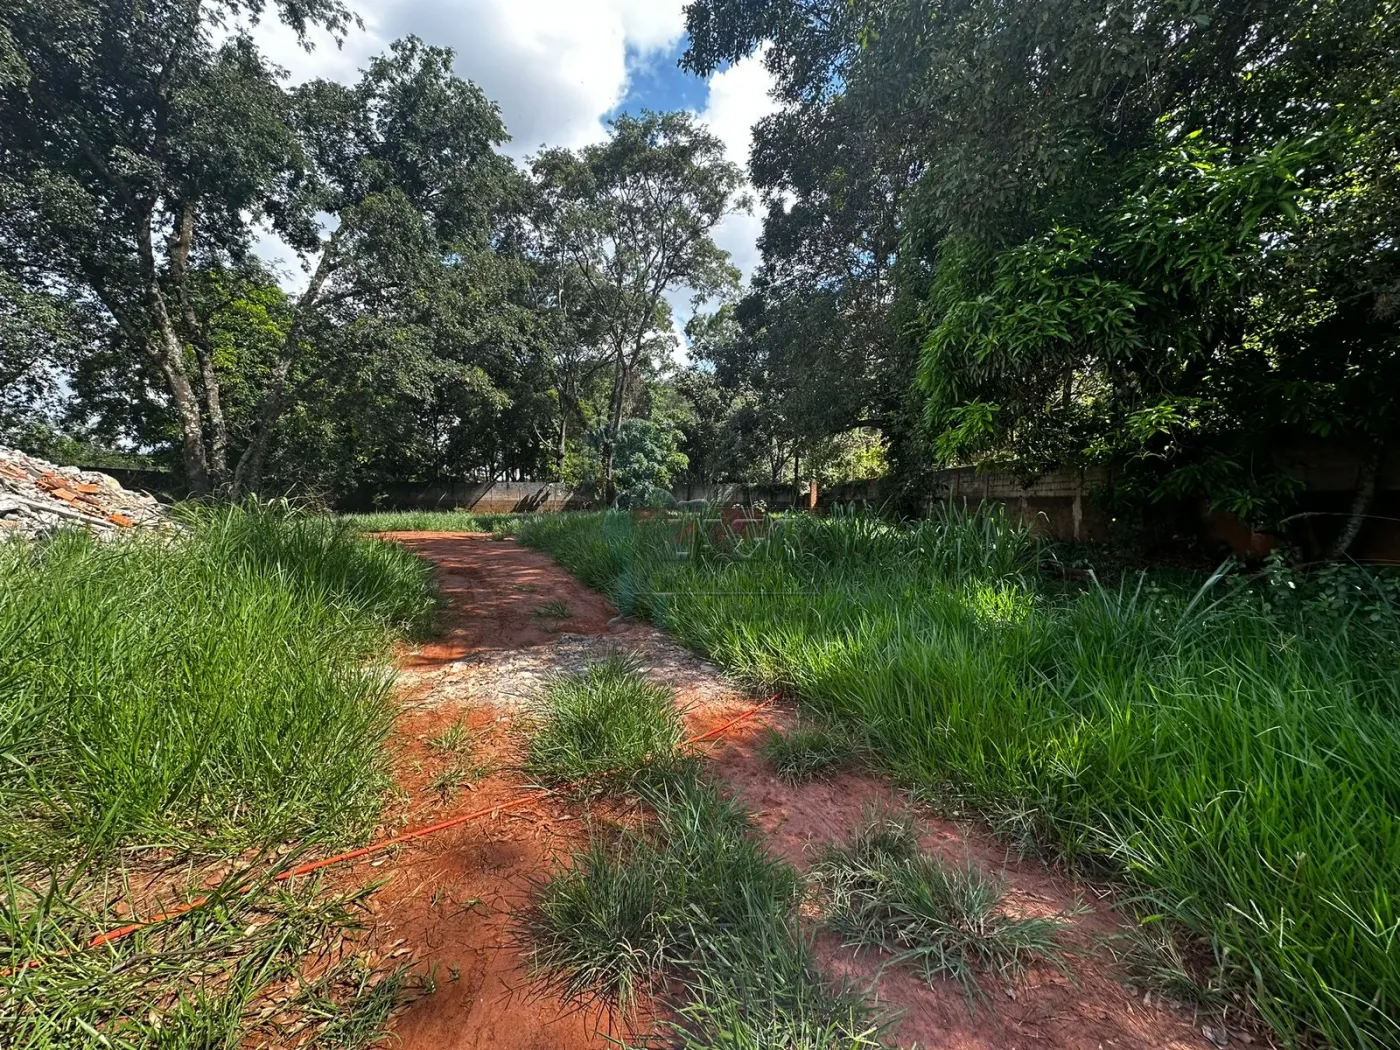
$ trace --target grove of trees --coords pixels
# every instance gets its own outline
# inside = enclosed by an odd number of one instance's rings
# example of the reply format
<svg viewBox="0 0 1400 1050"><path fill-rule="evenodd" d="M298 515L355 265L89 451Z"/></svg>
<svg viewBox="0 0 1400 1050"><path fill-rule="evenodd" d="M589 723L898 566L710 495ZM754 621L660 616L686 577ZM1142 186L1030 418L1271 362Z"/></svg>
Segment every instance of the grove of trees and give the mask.
<svg viewBox="0 0 1400 1050"><path fill-rule="evenodd" d="M578 150L546 149L519 167L500 152L508 133L494 104L454 71L451 52L410 37L366 65L357 82L289 84L241 27L258 16L344 36L357 22L340 0L0 0L0 439L41 447L62 437L100 448L125 448L180 469L196 493L307 490L362 495L390 482L514 474L565 479L612 498L623 474L675 481L891 477L894 489L916 496L937 466L1007 462L1023 472L1112 463L1119 506L1203 499L1261 525L1288 514L1299 484L1276 460L1279 448L1319 439L1347 447L1363 463L1355 508L1363 511L1400 419L1400 4L1384 0L693 0L683 65L701 76L758 55L775 77L778 111L758 124L748 173L725 161L722 143L686 112L620 116L606 141ZM765 209L760 272L743 289L713 231L744 199L745 174ZM271 231L300 255L298 281L279 280L253 249ZM670 301L688 293L698 304L680 365Z"/></svg>
<svg viewBox="0 0 1400 1050"><path fill-rule="evenodd" d="M255 47L245 20L275 15L303 36L314 25L338 34L355 31L354 17L338 0L261 2L6 0L0 17L0 437L39 449L60 439L130 449L179 469L195 494L226 495L299 489L335 496L368 491L385 482L552 472L613 496L616 451L627 421L663 450L680 442L685 400L670 387L676 350L668 294L685 288L699 300L731 293L738 279L711 231L736 206L742 175L714 136L684 112L619 117L606 143L576 151L547 149L522 171L499 151L508 136L495 105L453 70L452 52L409 37L369 63L353 86L317 80L293 88ZM300 282L280 282L254 248L272 232L300 256ZM683 469L687 458L676 449L665 462Z"/></svg>

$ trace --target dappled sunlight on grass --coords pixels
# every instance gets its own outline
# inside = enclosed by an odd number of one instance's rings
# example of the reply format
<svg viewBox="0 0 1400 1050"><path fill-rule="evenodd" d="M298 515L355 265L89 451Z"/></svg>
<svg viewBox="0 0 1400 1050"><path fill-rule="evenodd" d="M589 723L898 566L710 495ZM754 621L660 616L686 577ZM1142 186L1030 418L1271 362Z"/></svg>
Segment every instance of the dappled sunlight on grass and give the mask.
<svg viewBox="0 0 1400 1050"><path fill-rule="evenodd" d="M787 688L823 719L846 727L897 778L976 806L1004 833L1127 879L1146 911L1168 917L1212 946L1222 980L1289 1040L1312 1032L1346 1045L1379 1047L1400 1041L1400 958L1393 949L1400 918L1394 885L1400 862L1400 616L1393 604L1368 604L1356 615L1311 601L1281 601L1263 586L1219 576L1203 586L1142 577L1071 587L1041 583L1031 537L998 518L957 516L904 529L864 518L791 518L762 544L724 548L693 529L683 558L675 557L677 520L634 521L623 515L582 515L528 520L520 533L634 614L647 615L761 689Z"/></svg>

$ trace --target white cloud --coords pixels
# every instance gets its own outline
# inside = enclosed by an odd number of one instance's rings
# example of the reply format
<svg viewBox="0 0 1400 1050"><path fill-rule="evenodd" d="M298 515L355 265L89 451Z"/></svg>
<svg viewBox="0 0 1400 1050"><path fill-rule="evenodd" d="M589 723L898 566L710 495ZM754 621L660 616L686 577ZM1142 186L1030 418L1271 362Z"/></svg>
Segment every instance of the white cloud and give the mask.
<svg viewBox="0 0 1400 1050"><path fill-rule="evenodd" d="M672 50L683 34L685 0L393 0L376 4L363 32L351 32L340 50L322 33L313 52L303 52L288 29L268 19L254 33L266 53L300 81L317 77L351 81L366 58L384 51L393 40L412 34L455 50L457 74L476 82L499 105L512 138L507 151L518 159L534 153L543 145L577 147L605 136L604 116L623 101L629 84L629 59L642 60Z"/></svg>
<svg viewBox="0 0 1400 1050"><path fill-rule="evenodd" d="M772 97L773 77L764 66L761 52L736 63L711 78L706 106L698 115L725 144L727 157L747 169L754 124L775 110L776 104ZM761 207L756 206L753 214L737 213L726 218L716 232L716 242L729 251L745 280L750 278L761 260L756 242L762 228L763 215Z"/></svg>

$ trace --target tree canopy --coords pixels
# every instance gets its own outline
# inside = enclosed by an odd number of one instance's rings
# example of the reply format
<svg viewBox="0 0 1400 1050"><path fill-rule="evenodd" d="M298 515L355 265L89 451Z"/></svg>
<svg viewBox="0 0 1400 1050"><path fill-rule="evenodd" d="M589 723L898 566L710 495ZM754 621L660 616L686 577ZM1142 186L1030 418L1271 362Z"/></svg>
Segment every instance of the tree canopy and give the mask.
<svg viewBox="0 0 1400 1050"><path fill-rule="evenodd" d="M355 32L350 11L335 0L0 1L0 429L10 441L56 431L175 464L198 493L301 490L369 502L389 483L502 475L562 478L612 499L622 430L677 436L674 480L840 481L887 472L914 498L939 466L1005 464L1023 473L1110 464L1113 500L1128 518L1162 501L1207 501L1266 527L1291 513L1298 484L1279 451L1318 440L1351 450L1362 465L1354 511L1363 512L1384 454L1396 446L1400 295L1397 11L1393 0L1281 5L1270 0L694 0L684 66L705 75L746 57L769 66L779 108L756 126L747 176L764 211L760 270L744 288L714 235L725 215L747 205L744 173L692 113L623 113L593 146L545 149L521 167L500 152L508 134L495 105L455 70L451 52L408 37L367 63L356 81L290 84L245 30L250 18L279 18L294 31ZM259 245L275 236L298 258L292 274L270 271ZM681 348L672 303L696 307Z"/></svg>
<svg viewBox="0 0 1400 1050"><path fill-rule="evenodd" d="M820 386L823 368L870 383L842 413L852 419L870 411L916 463L1013 462L1026 471L1105 461L1122 467L1123 498L1135 503L1198 494L1263 524L1283 514L1294 482L1270 454L1283 443L1319 436L1352 444L1370 464L1396 438L1397 251L1393 228L1398 150L1397 8L1381 0L1351 0L1315 5L1205 0L950 2L943 0L699 0L688 7L688 67L703 74L758 51L776 78L782 109L757 128L752 174L769 207L759 313L766 319L823 310L849 327L827 350L798 329L777 333L767 358L797 353ZM791 393L801 392L804 372L792 369Z"/></svg>

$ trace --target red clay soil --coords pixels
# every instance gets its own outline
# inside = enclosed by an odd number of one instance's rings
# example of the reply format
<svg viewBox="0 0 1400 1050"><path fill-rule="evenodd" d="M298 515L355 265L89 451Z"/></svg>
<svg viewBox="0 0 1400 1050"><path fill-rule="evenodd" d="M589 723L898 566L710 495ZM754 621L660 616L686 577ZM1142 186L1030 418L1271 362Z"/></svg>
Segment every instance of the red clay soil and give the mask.
<svg viewBox="0 0 1400 1050"><path fill-rule="evenodd" d="M430 992L415 999L392 1023L393 1044L410 1050L590 1050L616 1046L607 1036L622 1037L603 1016L585 1014L531 983L511 932L513 914L523 905L531 886L585 839L585 825L578 810L547 796L540 802L422 839L381 865L373 876L387 881L371 901L375 940L381 948L401 939L416 971L431 975ZM437 564L446 606L439 620L440 637L400 659L403 667L425 671L491 648L517 648L549 642L553 636L532 613L544 602L565 600L572 614L565 626L574 633L601 633L616 611L538 552L477 535L417 533L391 537ZM503 716L491 708L417 707L409 694L395 731L396 775L403 797L400 821L416 826L517 797L523 788L520 778L504 769L518 761L517 745ZM470 758L499 768L470 787L446 793L432 782L455 758L429 743L461 716L478 739Z"/></svg>
<svg viewBox="0 0 1400 1050"><path fill-rule="evenodd" d="M1207 1021L1176 1004L1142 1000L1129 992L1104 943L1124 925L1102 890L1064 878L1037 861L1020 859L982 830L936 817L911 805L888 781L852 771L794 787L778 782L755 748L762 728L742 725L726 736L711 765L715 775L742 799L773 853L805 872L818 846L848 839L870 809L916 810L924 850L941 854L957 865L971 860L984 871L1001 874L1007 884L1007 908L1017 915L1067 915L1078 906L1093 909L1072 919L1064 941L1079 952L1068 959L1069 976L1049 965L1037 965L1013 989L990 979L982 983L983 998L970 1005L960 984L944 980L931 987L911 970L883 967L878 953L848 950L834 935L822 934L817 941L818 956L828 976L857 988L875 990L877 1000L900 1015L886 1038L900 1046L957 1050L1106 1050L1110 1048L1208 1048L1199 1026Z"/></svg>
<svg viewBox="0 0 1400 1050"><path fill-rule="evenodd" d="M437 565L438 581L446 608L439 622L440 636L400 662L406 669L429 670L487 649L515 649L550 643L561 625L577 634L602 634L617 613L601 596L585 587L545 555L509 540L496 541L484 534L424 533L383 534ZM534 615L541 605L563 600L571 613L563 624L547 623Z"/></svg>
<svg viewBox="0 0 1400 1050"><path fill-rule="evenodd" d="M432 988L395 1018L391 1034L405 1050L577 1050L615 1046L630 1033L610 1029L608 1018L582 1013L531 982L511 932L512 917L531 889L585 839L588 813L544 796L536 804L420 840L369 870L386 884L372 900L375 941L381 948L399 940L420 973L432 973ZM1075 920L1068 939L1084 953L1071 958L1069 978L1050 967L1038 967L1012 991L992 983L971 1011L961 987L947 981L931 989L914 974L881 967L881 959L847 949L827 934L818 940L819 960L832 977L875 992L880 1002L902 1014L885 1041L906 1048L965 1050L1148 1050L1152 1048L1209 1048L1197 1021L1183 1007L1144 1002L1127 989L1102 942L1121 922L1095 891L1050 871L1039 862L1015 860L987 834L921 813L925 846L1005 874L1014 910L1061 913L1083 899L1095 910ZM572 614L561 628L575 634L605 634L616 610L540 553L480 535L414 533L391 536L438 565L446 605L439 638L400 659L404 669L431 670L483 651L548 644L561 625L542 623L533 613L544 602L563 601ZM776 781L754 747L760 726L750 722L731 730L711 753L714 774L746 803L775 854L805 870L815 845L849 836L871 803L905 805L887 782L854 772L795 788ZM508 768L518 747L503 710L430 703L410 692L395 732L396 772L403 796L395 821L417 825L518 796L522 783L515 774L500 771L448 796L432 782L452 759L428 742L461 716L480 738L474 755ZM735 696L732 703L708 703L688 717L698 731L720 725L752 701Z"/></svg>

